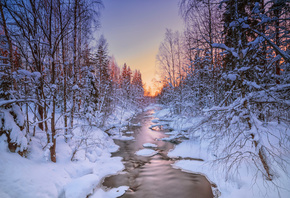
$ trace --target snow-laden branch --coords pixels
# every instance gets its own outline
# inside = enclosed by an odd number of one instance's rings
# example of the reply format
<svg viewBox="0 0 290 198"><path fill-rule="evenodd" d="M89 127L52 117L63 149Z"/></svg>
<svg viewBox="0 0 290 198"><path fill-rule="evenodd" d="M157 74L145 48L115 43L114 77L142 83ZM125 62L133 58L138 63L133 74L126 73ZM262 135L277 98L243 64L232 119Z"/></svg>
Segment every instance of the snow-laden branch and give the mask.
<svg viewBox="0 0 290 198"><path fill-rule="evenodd" d="M290 63L290 54L284 51L272 41L271 40L271 39L264 34L254 29L249 26L247 28L265 39L269 44L270 45L273 47L277 54L281 56L285 61ZM225 50L228 52L230 52L234 57L239 58L240 58L237 52L235 52L234 48L230 48L225 45L226 44L218 43L214 43L210 45L214 48L217 48ZM262 40L260 39L256 39L255 42L249 43L251 44L256 43ZM209 43L208 40L207 42Z"/></svg>
<svg viewBox="0 0 290 198"><path fill-rule="evenodd" d="M270 45L273 47L276 53L282 56L285 61L290 63L290 55L288 53L284 51L272 41L271 40L271 39L264 34L250 27L248 27L248 29L254 32L265 39L269 44Z"/></svg>
<svg viewBox="0 0 290 198"><path fill-rule="evenodd" d="M270 104L274 104L285 105L290 107L290 100L281 100L273 101L259 100L251 100L248 102L255 103L261 103Z"/></svg>
<svg viewBox="0 0 290 198"><path fill-rule="evenodd" d="M235 52L234 48L230 48L225 45L225 44L218 43L214 43L210 45L214 48L217 48L225 50L231 53L234 57L239 58L240 58L237 52Z"/></svg>
<svg viewBox="0 0 290 198"><path fill-rule="evenodd" d="M15 99L11 100L4 100L0 101L0 107L3 106L8 105L14 103L29 102L39 103L36 101L38 100L32 99Z"/></svg>
<svg viewBox="0 0 290 198"><path fill-rule="evenodd" d="M46 118L46 119L34 122L30 125L35 126L41 123L43 123L51 119L51 117L50 117Z"/></svg>

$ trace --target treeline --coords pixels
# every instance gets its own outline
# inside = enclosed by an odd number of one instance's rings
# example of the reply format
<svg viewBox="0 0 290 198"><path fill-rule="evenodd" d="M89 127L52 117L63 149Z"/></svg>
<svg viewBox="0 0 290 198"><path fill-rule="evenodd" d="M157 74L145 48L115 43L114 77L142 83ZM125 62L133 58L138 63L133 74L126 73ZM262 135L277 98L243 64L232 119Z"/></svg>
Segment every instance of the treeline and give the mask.
<svg viewBox="0 0 290 198"><path fill-rule="evenodd" d="M230 0L226 1L212 0L181 0L180 5L180 12L186 24L186 30L182 33L167 30L164 39L160 46L157 58L163 78L163 88L159 96L159 101L171 107L172 113L189 116L203 116L204 119L188 132L197 135L197 131L205 131L199 136L211 142L211 147L217 157L217 161L227 164L225 171L234 170L244 161L253 162L257 169L266 179L271 180L275 174L275 166L284 167L287 163L280 153L289 153L290 91L290 10L289 0L246 0L242 1Z"/></svg>
<svg viewBox="0 0 290 198"><path fill-rule="evenodd" d="M6 134L10 151L16 151L23 155L28 148L32 137L37 132L46 133L47 145L42 149L50 151L50 160L56 162L56 138L63 135L68 142L73 136L73 131L76 126L75 119L83 119L87 124L99 127L104 126L109 116L115 111L117 107L131 109L140 107L144 101L143 96L144 92L140 70L132 72L126 65L120 70L113 57L108 56L108 45L106 40L102 35L95 46L90 45L94 42L93 35L99 25L99 17L102 4L101 0L75 0L71 1L63 0L4 0L0 2L1 22L1 63L0 74L1 78L0 87L0 136Z"/></svg>

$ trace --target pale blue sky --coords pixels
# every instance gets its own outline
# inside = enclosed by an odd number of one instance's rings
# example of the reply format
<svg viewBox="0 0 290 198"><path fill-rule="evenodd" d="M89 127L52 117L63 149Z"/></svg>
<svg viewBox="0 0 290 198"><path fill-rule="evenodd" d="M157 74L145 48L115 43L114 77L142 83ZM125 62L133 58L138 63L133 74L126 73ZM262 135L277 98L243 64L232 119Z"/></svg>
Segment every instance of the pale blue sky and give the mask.
<svg viewBox="0 0 290 198"><path fill-rule="evenodd" d="M183 22L178 13L178 4L179 0L102 0L105 7L102 11L101 18L101 27L99 33L104 35L109 44L109 50L111 55L114 55L119 65L122 66L125 62L133 69L140 69L144 81L147 85L151 83L151 79L154 78L155 70L155 58L161 41L163 40L166 28L170 28L174 30L182 30Z"/></svg>

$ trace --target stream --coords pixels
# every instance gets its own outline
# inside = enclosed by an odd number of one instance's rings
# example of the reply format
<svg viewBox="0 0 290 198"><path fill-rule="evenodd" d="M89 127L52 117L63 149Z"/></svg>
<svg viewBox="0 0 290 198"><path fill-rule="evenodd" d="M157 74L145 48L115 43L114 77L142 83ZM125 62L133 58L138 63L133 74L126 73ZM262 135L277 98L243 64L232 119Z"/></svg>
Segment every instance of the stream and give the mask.
<svg viewBox="0 0 290 198"><path fill-rule="evenodd" d="M134 133L130 134L126 134L126 136L132 136L136 139L127 141L119 140L114 140L116 144L120 146L120 148L117 152L113 153L113 156L119 156L123 157L123 161L125 168L121 173L104 178L103 188L115 188L121 186L129 186L129 188L124 195L120 196L123 198L212 198L213 196L210 183L204 176L186 172L173 168L172 165L175 161L167 156L168 151L174 148L174 144L169 142L161 141L160 138L169 137L165 134L166 130L152 130L148 128L155 123L150 122L155 118L151 116L154 112L153 109L140 114L133 119L131 123L139 123L142 125L138 127L129 127L128 131L133 131ZM144 149L143 144L145 143L152 143L157 145L157 148L151 148L158 152L158 153L150 157L135 155L137 150Z"/></svg>

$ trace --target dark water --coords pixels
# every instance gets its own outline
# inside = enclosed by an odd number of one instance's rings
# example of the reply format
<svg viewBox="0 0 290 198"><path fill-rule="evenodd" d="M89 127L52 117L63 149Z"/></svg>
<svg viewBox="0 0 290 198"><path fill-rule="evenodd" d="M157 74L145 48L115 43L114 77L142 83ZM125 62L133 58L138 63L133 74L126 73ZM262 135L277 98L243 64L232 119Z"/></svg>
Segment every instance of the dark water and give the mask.
<svg viewBox="0 0 290 198"><path fill-rule="evenodd" d="M163 131L154 131L148 128L154 123L150 121L154 118L149 116L154 112L152 110L138 115L132 122L135 123L141 123L141 127L134 127L129 129L129 131L134 131L134 134L129 134L134 136L136 140L126 141L115 140L115 143L120 146L120 150L113 154L113 156L119 156L123 157L123 162L125 166L125 170L120 174L111 176L106 178L103 183L103 187L113 188L126 185L130 187L128 191L121 197L128 198L198 198L212 198L213 196L211 188L211 185L205 177L197 174L183 172L178 169L174 169L171 165L175 161L167 157L167 152L175 146L171 143L157 140L166 136ZM153 143L159 146L155 149L159 153L151 157L137 156L135 152L144 148L143 143Z"/></svg>

